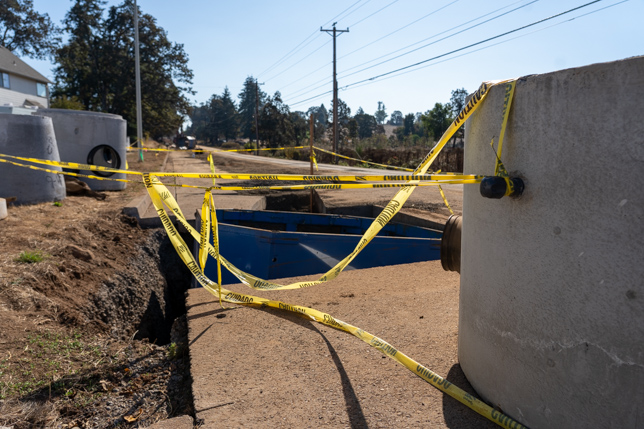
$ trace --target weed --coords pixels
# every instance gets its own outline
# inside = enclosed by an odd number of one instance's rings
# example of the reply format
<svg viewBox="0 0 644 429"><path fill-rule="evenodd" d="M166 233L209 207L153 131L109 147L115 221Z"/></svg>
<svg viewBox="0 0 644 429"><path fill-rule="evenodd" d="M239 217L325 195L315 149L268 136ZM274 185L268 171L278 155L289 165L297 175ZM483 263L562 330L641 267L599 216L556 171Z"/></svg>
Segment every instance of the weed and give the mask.
<svg viewBox="0 0 644 429"><path fill-rule="evenodd" d="M177 353L178 349L177 344L173 342L168 347L168 357L170 360L174 360L177 356Z"/></svg>
<svg viewBox="0 0 644 429"><path fill-rule="evenodd" d="M57 207L62 207L63 205L63 203L59 201L56 201L52 204Z"/></svg>
<svg viewBox="0 0 644 429"><path fill-rule="evenodd" d="M34 251L24 251L20 253L19 257L15 259L16 262L27 263L36 263L42 261L50 255L48 255L38 250Z"/></svg>

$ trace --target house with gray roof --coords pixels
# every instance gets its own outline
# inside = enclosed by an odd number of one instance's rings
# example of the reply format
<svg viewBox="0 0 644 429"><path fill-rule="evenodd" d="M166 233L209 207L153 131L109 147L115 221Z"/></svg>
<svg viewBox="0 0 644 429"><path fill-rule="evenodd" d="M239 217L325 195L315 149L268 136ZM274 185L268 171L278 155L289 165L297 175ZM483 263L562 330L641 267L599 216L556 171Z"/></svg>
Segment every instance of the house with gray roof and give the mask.
<svg viewBox="0 0 644 429"><path fill-rule="evenodd" d="M49 108L49 91L48 86L51 82L45 77L27 64L7 49L0 45L0 106L10 105L16 107L27 107L32 106Z"/></svg>

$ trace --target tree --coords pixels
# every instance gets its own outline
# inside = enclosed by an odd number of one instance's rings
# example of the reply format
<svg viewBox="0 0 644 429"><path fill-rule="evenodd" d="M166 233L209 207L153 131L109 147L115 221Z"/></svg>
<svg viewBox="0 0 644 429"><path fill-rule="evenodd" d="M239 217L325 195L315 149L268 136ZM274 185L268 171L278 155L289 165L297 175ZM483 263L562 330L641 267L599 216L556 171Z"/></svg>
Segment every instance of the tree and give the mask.
<svg viewBox="0 0 644 429"><path fill-rule="evenodd" d="M259 117L260 139L266 141L269 147L280 147L289 146L294 140L294 133L293 126L289 118L290 113L288 106L282 102L280 91L277 91L272 98L267 96L266 102L262 106Z"/></svg>
<svg viewBox="0 0 644 429"><path fill-rule="evenodd" d="M104 28L102 17L104 0L77 0L67 13L63 22L65 32L69 33L69 41L57 50L55 56L58 65L54 71L56 83L53 93L54 97L62 96L75 97L83 105L85 110L106 110L108 91L105 85L105 78L106 68L110 64L104 64Z"/></svg>
<svg viewBox="0 0 644 429"><path fill-rule="evenodd" d="M324 135L326 131L328 123L328 112L323 103L318 107L312 107L308 109L307 114L308 118L312 113L314 116L314 139L321 139Z"/></svg>
<svg viewBox="0 0 644 429"><path fill-rule="evenodd" d="M451 92L450 104L452 108L452 113L453 119L457 117L466 104L466 100L468 93L464 87L460 89L456 89ZM464 138L464 124L459 127L459 128L453 135L452 144L453 148L455 146L457 137Z"/></svg>
<svg viewBox="0 0 644 429"><path fill-rule="evenodd" d="M375 113L374 116L378 124L383 125L387 116L385 106L383 102L379 101L378 104L378 109Z"/></svg>
<svg viewBox="0 0 644 429"><path fill-rule="evenodd" d="M348 131L347 127L350 119L351 119L351 110L345 102L338 98L338 143L342 142L348 135ZM331 113L329 126L330 138L332 141L333 137L332 132L332 127L334 119L332 114L333 110L333 102L330 103L332 107L330 110Z"/></svg>
<svg viewBox="0 0 644 429"><path fill-rule="evenodd" d="M350 119L347 125L348 131L348 136L352 139L358 137L358 124L355 118L351 118L353 119Z"/></svg>
<svg viewBox="0 0 644 429"><path fill-rule="evenodd" d="M446 104L436 103L433 109L426 112L421 118L422 123L428 134L432 136L436 139L440 138L447 129L453 120L451 114L452 107L449 103Z"/></svg>
<svg viewBox="0 0 644 429"><path fill-rule="evenodd" d="M378 125L375 117L371 115L363 113L364 114L357 114L353 117L357 123L358 129L358 136L360 139L369 138L375 133L377 125Z"/></svg>
<svg viewBox="0 0 644 429"><path fill-rule="evenodd" d="M33 10L33 0L1 0L0 5L0 44L17 55L41 59L45 59L52 56L60 42L60 29L54 25L47 14L40 14Z"/></svg>
<svg viewBox="0 0 644 429"><path fill-rule="evenodd" d="M464 88L451 91L450 105L451 105L453 117L456 117L465 106L467 97L469 92Z"/></svg>
<svg viewBox="0 0 644 429"><path fill-rule="evenodd" d="M50 108L62 109L75 110L84 110L83 104L75 97L70 98L64 95L63 96L51 98L50 103Z"/></svg>
<svg viewBox="0 0 644 429"><path fill-rule="evenodd" d="M414 133L414 128L415 116L412 112L404 117L403 123L404 135L405 137Z"/></svg>
<svg viewBox="0 0 644 429"><path fill-rule="evenodd" d="M255 114L257 94L259 95L259 108L261 109L267 98L265 93L258 87L256 79L251 76L248 76L245 81L242 90L239 95L239 122L241 134L243 138L255 139Z"/></svg>
<svg viewBox="0 0 644 429"><path fill-rule="evenodd" d="M235 138L238 132L238 113L234 101L232 100L230 92L227 86L226 86L220 99L221 101L221 110L219 119L221 122L221 129L225 139L229 140Z"/></svg>
<svg viewBox="0 0 644 429"><path fill-rule="evenodd" d="M203 103L199 106L194 106L189 116L191 124L186 132L194 136L199 140L210 142L212 141L212 137L208 131L208 126L210 119L210 110L208 105Z"/></svg>
<svg viewBox="0 0 644 429"><path fill-rule="evenodd" d="M392 125L398 126L402 126L403 124L403 115L401 111L396 110L391 114L389 123Z"/></svg>
<svg viewBox="0 0 644 429"><path fill-rule="evenodd" d="M294 112L290 112L288 118L292 125L295 145L298 145L303 142L307 138L309 130L309 117L306 113L299 111Z"/></svg>
<svg viewBox="0 0 644 429"><path fill-rule="evenodd" d="M56 52L58 66L55 71L56 95L76 96L86 109L122 115L128 122L128 135L136 135L135 63L134 59L133 0L124 0L122 4L110 8L107 19L102 20L104 0L76 0L65 20L65 30L70 33L69 41ZM154 17L139 12L139 26L143 129L155 138L173 134L177 131L190 111L191 107L185 95L194 93L189 86L192 82L192 71L187 67L188 59L181 44L170 42L164 29L158 26Z"/></svg>

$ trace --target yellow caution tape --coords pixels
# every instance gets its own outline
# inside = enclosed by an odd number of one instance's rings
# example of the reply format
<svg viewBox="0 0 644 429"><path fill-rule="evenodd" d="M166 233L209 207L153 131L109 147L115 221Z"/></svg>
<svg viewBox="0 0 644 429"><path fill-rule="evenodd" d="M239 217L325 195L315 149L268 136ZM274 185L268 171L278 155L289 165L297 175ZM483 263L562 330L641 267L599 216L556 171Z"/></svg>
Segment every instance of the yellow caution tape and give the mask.
<svg viewBox="0 0 644 429"><path fill-rule="evenodd" d="M497 149L497 158L495 168L495 176L501 176L508 177L509 175L502 162L501 161L502 150L506 127L516 85L516 81L513 81L508 83L507 82L503 108L503 119Z"/></svg>
<svg viewBox="0 0 644 429"><path fill-rule="evenodd" d="M484 82L448 129L412 175L413 180L405 183L370 226L360 240L358 244L351 253L317 280L306 282L299 282L288 285L282 285L266 280L260 279L240 270L212 250L213 257L220 257L223 265L243 283L255 289L272 290L294 289L313 286L331 280L339 275L361 251L398 212L421 181L416 178L420 176L429 177L435 176L444 178L457 175L442 174L425 176L426 172L441 150L460 126L460 124L468 118L484 99L492 84ZM152 181L146 173L143 180L149 182L148 190L153 189L158 191L166 205L172 209L179 221L183 223L180 209L171 194L159 180ZM298 176L313 180L340 180L340 176ZM287 180L297 176L291 175L266 176L272 180ZM196 240L200 240L200 236L187 222L183 224ZM235 175L231 178L245 178L254 179L263 176ZM410 176L396 176L401 180L409 179ZM379 176L380 180L392 176ZM212 175L217 177L228 178L223 175ZM159 176L167 176L172 174L159 174ZM208 244L209 254L212 247ZM202 177L205 175L196 175ZM459 179L464 175L460 175Z"/></svg>
<svg viewBox="0 0 644 429"><path fill-rule="evenodd" d="M351 334L362 340L388 357L394 360L433 386L457 400L486 418L507 429L528 429L510 417L498 412L488 405L472 396L400 351L384 340L328 314L311 308L295 305L260 297L238 293L221 288L220 283L216 284L203 274L187 245L183 240L165 211L164 202L168 203L168 199L162 200L163 195L158 193L157 188L162 185L145 173L144 182L169 237L178 254L200 284L219 300L243 305L269 307L288 311L308 318L331 327ZM180 211L177 207L172 209L180 220L188 224Z"/></svg>
<svg viewBox="0 0 644 429"><path fill-rule="evenodd" d="M454 215L454 213L447 200L443 190L441 186L439 185L438 184L438 189L443 200L446 206L451 214Z"/></svg>
<svg viewBox="0 0 644 429"><path fill-rule="evenodd" d="M471 175L464 179L428 181L424 182L411 184L401 183L392 184L382 183L323 184L276 186L205 186L182 184L165 184L166 186L210 190L233 191L264 190L299 190L322 189L332 190L351 189L392 188L407 186L434 186L442 184L471 184L480 183L480 176L475 176ZM141 183L137 180L119 179L114 178L80 174L66 171L60 171L23 164L7 160L0 158L0 162L8 163L18 166L49 173L107 181L116 181L130 183ZM28 158L29 162L33 162L50 165L62 164L64 165L69 163L60 163L53 161ZM141 172L130 172L129 174L141 175ZM98 167L103 171L107 167ZM223 175L216 175L212 178L222 176ZM322 177L320 176L307 176L310 177ZM184 176L178 175L174 177L182 177ZM151 173L155 175L160 173Z"/></svg>
<svg viewBox="0 0 644 429"><path fill-rule="evenodd" d="M311 149L311 154L310 156L313 163L316 171L319 171L318 164L316 158L315 153L313 149Z"/></svg>
<svg viewBox="0 0 644 429"><path fill-rule="evenodd" d="M317 150L342 158L366 164L373 165L385 168L390 169L405 171L413 171L413 169L406 168L377 163L369 161L354 158L346 156L330 151L317 147L315 147Z"/></svg>
<svg viewBox="0 0 644 429"><path fill-rule="evenodd" d="M33 170L62 175L67 175L77 177L87 178L91 179L109 181L116 181L130 183L141 183L137 180L120 179L82 174L78 173L62 171L48 169L46 168L23 164L8 160L0 158L0 162L10 164L21 167L28 168Z"/></svg>
<svg viewBox="0 0 644 429"><path fill-rule="evenodd" d="M338 182L367 182L390 181L453 181L470 180L479 181L485 176L479 175L467 175L460 173L445 173L402 175L303 175L281 174L276 175L264 174L257 174L199 173L152 172L155 177L180 177L185 178L250 180L269 181L294 181L317 182L325 181ZM100 166L33 158L29 158L10 155L0 154L0 158L11 158L33 163L80 170L99 171L135 175L142 175L143 173L138 171L117 169Z"/></svg>
<svg viewBox="0 0 644 429"><path fill-rule="evenodd" d="M176 177L204 179L210 178L225 179L267 181L294 181L317 182L323 181L340 182L366 182L389 181L425 181L448 180L479 180L485 177L482 175L477 175L449 172L428 174L416 172L414 175L306 175L284 174L220 173L216 174L198 173L151 172L153 175L159 177Z"/></svg>
<svg viewBox="0 0 644 429"><path fill-rule="evenodd" d="M23 161L46 165L55 166L79 170L100 171L114 173L129 174L140 175L143 173L135 171L116 169L108 167L70 162L66 162L42 159L24 157L2 154L0 154L0 158L6 158L15 159Z"/></svg>
<svg viewBox="0 0 644 429"><path fill-rule="evenodd" d="M211 172L214 176L215 172L215 169L212 153L211 152L208 156L208 159L210 167ZM216 186L215 178L213 176L212 180L213 186Z"/></svg>
<svg viewBox="0 0 644 429"><path fill-rule="evenodd" d="M513 195L514 191L514 182L509 178L509 174L501 159L504 137L512 102L516 83L516 81L513 81L508 83L507 82L503 108L503 118L496 152L495 175L504 178L506 185L506 189L505 196ZM491 145L494 150L494 139L492 138Z"/></svg>

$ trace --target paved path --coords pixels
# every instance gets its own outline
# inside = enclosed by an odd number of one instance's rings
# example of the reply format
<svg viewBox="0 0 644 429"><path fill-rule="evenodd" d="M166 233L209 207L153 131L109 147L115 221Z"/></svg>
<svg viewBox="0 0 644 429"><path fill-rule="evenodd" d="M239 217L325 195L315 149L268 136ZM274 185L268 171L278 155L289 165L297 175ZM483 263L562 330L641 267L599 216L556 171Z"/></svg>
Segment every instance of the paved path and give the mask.
<svg viewBox="0 0 644 429"><path fill-rule="evenodd" d="M368 428L493 428L493 424L436 389L397 363L354 336L285 311L227 305L225 311L205 289L190 289L187 300L191 370L196 418L204 420L204 427L292 428L297 427ZM268 297L287 303L315 308L382 338L396 348L470 393L474 394L458 365L457 354L458 291L459 275L442 271L439 261L425 262L344 272L336 279L324 285L291 291L258 292L241 285L226 286L237 292ZM296 278L302 280L315 278L311 276Z"/></svg>

